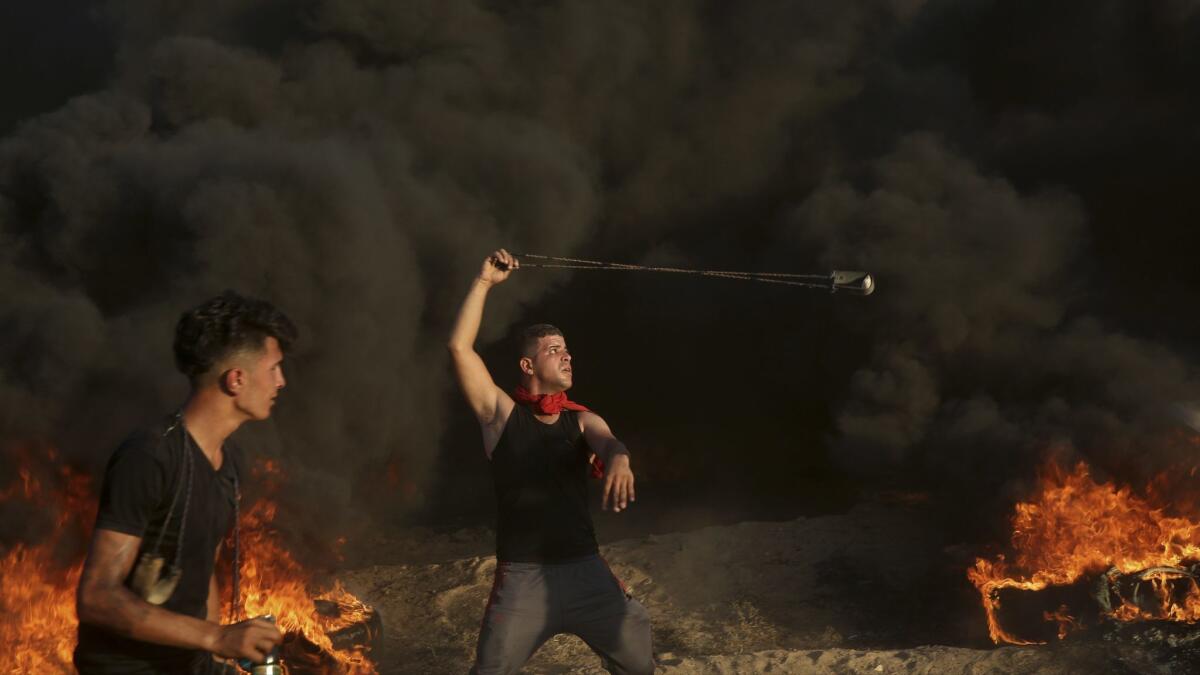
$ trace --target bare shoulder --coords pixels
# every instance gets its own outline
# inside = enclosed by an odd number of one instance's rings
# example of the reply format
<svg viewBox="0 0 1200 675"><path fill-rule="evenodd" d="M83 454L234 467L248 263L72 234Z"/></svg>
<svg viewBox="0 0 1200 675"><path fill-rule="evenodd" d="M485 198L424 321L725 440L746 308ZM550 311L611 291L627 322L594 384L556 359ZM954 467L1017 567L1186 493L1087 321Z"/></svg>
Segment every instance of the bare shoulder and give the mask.
<svg viewBox="0 0 1200 675"><path fill-rule="evenodd" d="M596 413L589 411L580 411L577 416L578 421L581 431L594 430L607 430L608 426L604 419Z"/></svg>
<svg viewBox="0 0 1200 675"><path fill-rule="evenodd" d="M492 418L487 421L481 420L481 426L485 456L490 460L516 405L512 398L502 390L497 387L497 396L495 409Z"/></svg>
<svg viewBox="0 0 1200 675"><path fill-rule="evenodd" d="M501 428L506 424L516 404L509 394L499 387L496 387L497 394L495 414L490 426Z"/></svg>

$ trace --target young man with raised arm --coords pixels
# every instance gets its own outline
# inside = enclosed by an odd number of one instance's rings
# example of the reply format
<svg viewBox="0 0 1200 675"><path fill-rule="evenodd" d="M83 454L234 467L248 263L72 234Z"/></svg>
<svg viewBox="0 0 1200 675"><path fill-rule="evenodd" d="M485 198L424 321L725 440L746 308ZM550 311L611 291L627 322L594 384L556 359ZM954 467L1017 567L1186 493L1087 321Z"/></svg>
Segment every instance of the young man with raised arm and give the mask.
<svg viewBox="0 0 1200 675"><path fill-rule="evenodd" d="M621 512L636 498L629 453L601 417L567 398L566 392L573 384L573 361L561 331L547 324L534 325L523 332L519 360L520 384L511 396L497 386L474 346L488 292L519 268L519 261L502 248L486 259L462 306L448 345L461 389L481 426L485 456L489 457L497 499L497 564L494 583L481 628L473 674L491 675L516 673L544 642L560 632L578 635L601 657L610 673L648 674L654 671L649 617L644 607L630 596L599 555L588 505L586 480L589 473L604 476L602 507Z"/></svg>

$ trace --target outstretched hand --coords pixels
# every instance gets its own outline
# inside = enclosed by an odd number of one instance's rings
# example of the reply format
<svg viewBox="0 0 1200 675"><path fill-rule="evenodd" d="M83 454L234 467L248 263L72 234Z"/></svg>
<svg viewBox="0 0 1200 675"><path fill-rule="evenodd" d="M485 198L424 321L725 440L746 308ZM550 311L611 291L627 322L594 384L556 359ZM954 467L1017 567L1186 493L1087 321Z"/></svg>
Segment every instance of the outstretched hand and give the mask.
<svg viewBox="0 0 1200 675"><path fill-rule="evenodd" d="M619 512L627 508L628 503L635 501L634 480L634 475L630 467L629 455L622 453L616 453L611 457L607 467L603 491L602 508L606 510L611 506L612 512Z"/></svg>
<svg viewBox="0 0 1200 675"><path fill-rule="evenodd" d="M491 285L495 285L504 281L510 276L512 272L519 268L519 261L503 248L496 251L484 260L479 277L483 281Z"/></svg>

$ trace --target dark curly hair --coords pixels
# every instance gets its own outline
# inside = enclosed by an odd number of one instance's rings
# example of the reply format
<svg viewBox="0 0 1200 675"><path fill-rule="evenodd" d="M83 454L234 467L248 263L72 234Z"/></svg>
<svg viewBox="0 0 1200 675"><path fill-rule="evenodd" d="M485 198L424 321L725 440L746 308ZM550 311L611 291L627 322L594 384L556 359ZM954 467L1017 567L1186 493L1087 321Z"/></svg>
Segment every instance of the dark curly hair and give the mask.
<svg viewBox="0 0 1200 675"><path fill-rule="evenodd" d="M192 381L210 370L222 359L238 351L261 349L267 337L276 337L282 350L287 352L297 337L297 331L291 320L269 302L240 295L229 290L182 314L176 327L174 343L174 352L177 368Z"/></svg>
<svg viewBox="0 0 1200 675"><path fill-rule="evenodd" d="M520 334L518 338L518 346L521 357L532 357L536 352L539 340L543 337L552 335L557 336L564 336L560 329L550 324L543 323L527 326Z"/></svg>

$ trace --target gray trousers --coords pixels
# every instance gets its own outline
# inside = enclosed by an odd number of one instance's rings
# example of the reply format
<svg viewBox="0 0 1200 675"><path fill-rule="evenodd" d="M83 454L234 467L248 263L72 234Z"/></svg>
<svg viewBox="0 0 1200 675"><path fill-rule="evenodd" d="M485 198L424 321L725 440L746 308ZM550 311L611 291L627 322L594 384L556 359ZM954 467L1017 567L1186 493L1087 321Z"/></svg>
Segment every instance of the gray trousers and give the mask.
<svg viewBox="0 0 1200 675"><path fill-rule="evenodd" d="M497 563L493 588L484 616L477 647L476 662L470 673L477 675L506 675L517 672L540 646L556 634L569 633L578 636L601 657L610 673L646 675L654 672L649 615L641 603L631 598L600 556L593 555L562 563Z"/></svg>

